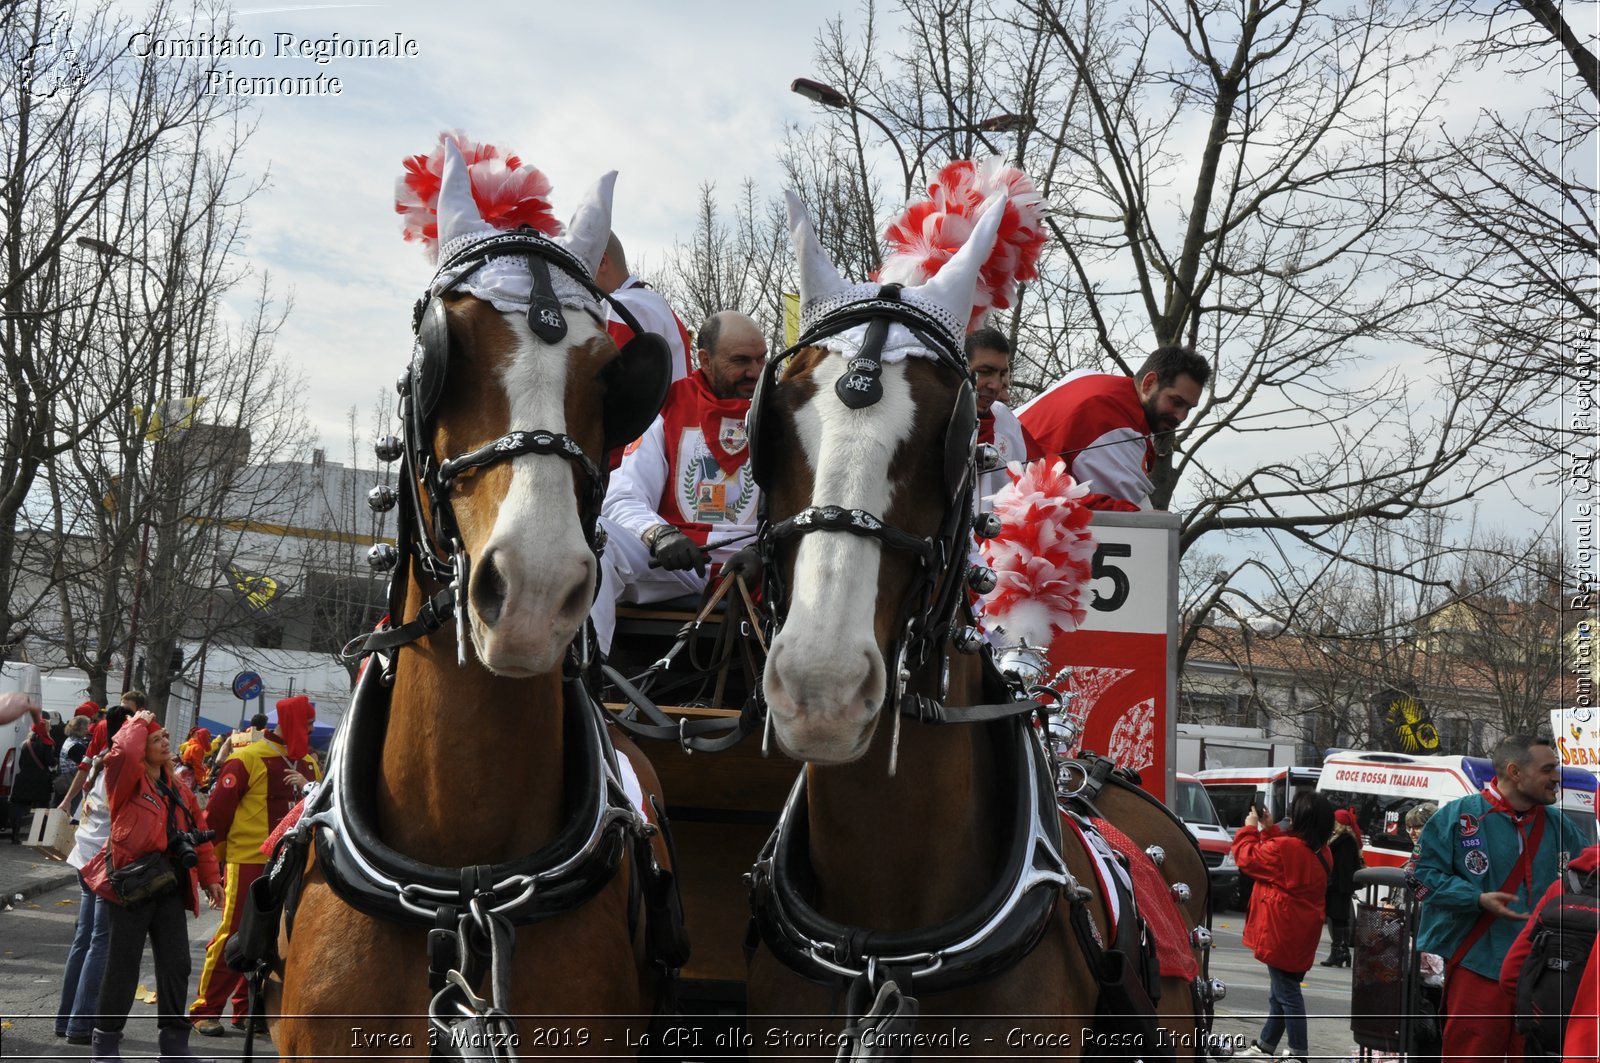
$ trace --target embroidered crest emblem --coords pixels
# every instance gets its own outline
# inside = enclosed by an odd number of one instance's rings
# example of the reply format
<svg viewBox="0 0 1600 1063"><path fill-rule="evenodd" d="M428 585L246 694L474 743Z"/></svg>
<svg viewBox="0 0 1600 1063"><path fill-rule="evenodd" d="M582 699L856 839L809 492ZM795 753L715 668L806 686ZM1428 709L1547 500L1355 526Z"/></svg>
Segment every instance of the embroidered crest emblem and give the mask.
<svg viewBox="0 0 1600 1063"><path fill-rule="evenodd" d="M1458 825L1458 833L1463 837L1470 837L1478 833L1479 827L1479 819L1467 813L1462 813L1459 818Z"/></svg>
<svg viewBox="0 0 1600 1063"><path fill-rule="evenodd" d="M743 451L747 445L746 422L741 418L723 418L718 436L721 447L729 455Z"/></svg>
<svg viewBox="0 0 1600 1063"><path fill-rule="evenodd" d="M1467 871L1474 875L1479 876L1486 874L1489 869L1489 859L1486 853L1480 849L1473 849L1466 853L1464 860L1464 865Z"/></svg>

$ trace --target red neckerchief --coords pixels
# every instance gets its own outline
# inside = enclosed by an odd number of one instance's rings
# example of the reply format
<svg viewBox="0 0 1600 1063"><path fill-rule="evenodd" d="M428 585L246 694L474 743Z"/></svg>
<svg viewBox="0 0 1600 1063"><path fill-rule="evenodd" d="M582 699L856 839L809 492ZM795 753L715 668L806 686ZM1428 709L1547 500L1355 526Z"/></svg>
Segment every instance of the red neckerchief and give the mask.
<svg viewBox="0 0 1600 1063"><path fill-rule="evenodd" d="M725 420L745 421L751 400L736 397L721 400L712 391L702 368L687 378L695 389L695 399L699 413L699 422L705 443L711 455L726 475L734 475L747 459L749 452L748 443L741 430L738 437L740 444L735 450L725 449L721 431Z"/></svg>
<svg viewBox="0 0 1600 1063"><path fill-rule="evenodd" d="M1500 812L1510 817L1520 836L1521 852L1506 885L1501 887L1502 892L1519 892L1525 888L1530 902L1535 900L1532 893L1532 861L1541 841L1547 819L1542 805L1535 804L1528 812L1518 813L1507 801L1492 782L1483 789L1482 794L1491 804L1491 812Z"/></svg>
<svg viewBox="0 0 1600 1063"><path fill-rule="evenodd" d="M995 439L995 426L996 422L992 410L987 413L980 413L978 423L977 444L993 444Z"/></svg>

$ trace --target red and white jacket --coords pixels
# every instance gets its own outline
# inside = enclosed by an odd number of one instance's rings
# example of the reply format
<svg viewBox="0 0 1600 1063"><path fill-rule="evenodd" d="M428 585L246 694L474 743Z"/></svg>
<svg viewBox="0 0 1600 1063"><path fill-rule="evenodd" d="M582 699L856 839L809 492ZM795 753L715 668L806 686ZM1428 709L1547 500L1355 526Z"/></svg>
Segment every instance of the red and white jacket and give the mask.
<svg viewBox="0 0 1600 1063"><path fill-rule="evenodd" d="M746 427L749 399L718 399L712 394L702 370L694 374L671 385L663 410L643 435L626 449L621 465L612 476L602 515L638 536L661 523L672 524L702 546L755 532L758 493L749 464ZM712 552L712 561L719 563L753 539L745 538Z"/></svg>
<svg viewBox="0 0 1600 1063"><path fill-rule="evenodd" d="M1149 475L1156 457L1149 424L1132 377L1080 371L1068 375L1019 409L1019 421L1037 442L1042 456L1060 455L1068 461L1070 474L1080 483L1089 483L1092 493L1083 500L1090 509L1132 511L1153 508L1149 499L1154 487Z"/></svg>
<svg viewBox="0 0 1600 1063"><path fill-rule="evenodd" d="M611 294L613 298L627 307L644 330L656 333L666 339L672 352L672 377L674 381L685 378L695 370L687 329L663 297L635 276L631 275ZM634 334L631 328L622 321L615 309L608 304L608 331L620 349Z"/></svg>

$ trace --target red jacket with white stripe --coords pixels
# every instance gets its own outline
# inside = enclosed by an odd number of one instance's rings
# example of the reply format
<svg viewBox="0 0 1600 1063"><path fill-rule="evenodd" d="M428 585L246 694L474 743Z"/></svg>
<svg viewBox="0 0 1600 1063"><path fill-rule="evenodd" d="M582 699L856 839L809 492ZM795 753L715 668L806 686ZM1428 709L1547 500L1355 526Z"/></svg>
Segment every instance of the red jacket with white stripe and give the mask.
<svg viewBox="0 0 1600 1063"><path fill-rule="evenodd" d="M1039 445L1043 456L1059 455L1067 460L1070 473L1078 483L1088 483L1093 493L1084 499L1090 509L1132 511L1152 508L1149 499L1154 487L1149 475L1156 457L1148 421L1132 377L1078 371L1069 375L1019 409L1017 418Z"/></svg>

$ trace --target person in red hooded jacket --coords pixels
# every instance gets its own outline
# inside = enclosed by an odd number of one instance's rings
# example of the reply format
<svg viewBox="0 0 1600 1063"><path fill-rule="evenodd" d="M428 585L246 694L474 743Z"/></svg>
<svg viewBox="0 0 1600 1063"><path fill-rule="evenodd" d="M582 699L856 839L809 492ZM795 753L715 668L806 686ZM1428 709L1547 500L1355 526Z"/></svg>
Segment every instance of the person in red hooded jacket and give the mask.
<svg viewBox="0 0 1600 1063"><path fill-rule="evenodd" d="M1327 888L1332 872L1331 856L1326 844L1335 823L1332 805L1321 793L1303 792L1292 801L1288 831L1263 823L1253 807L1234 840L1233 853L1240 870L1254 880L1243 943L1269 969L1269 1014L1259 1037L1240 1053L1241 1058L1274 1058L1280 1038L1287 1032L1290 1059L1305 1063L1309 1050L1305 1003L1299 984L1315 961L1323 926Z"/></svg>
<svg viewBox="0 0 1600 1063"><path fill-rule="evenodd" d="M190 1025L183 1012L191 959L183 909L199 915L198 897L202 887L211 908L221 907L223 888L215 854L209 841L194 842L195 864L186 869L179 865L175 834L207 830L206 820L192 792L171 774L171 737L150 711L140 711L117 732L103 765L110 813L110 838L105 846L83 870L85 881L96 894L111 901L109 942L91 1044L95 1063L120 1062L119 1044L136 992L145 940L150 940L155 966L160 1061L168 1063L192 1059L188 1047ZM111 880L108 865L125 869L145 855L156 852L169 854L177 874L177 887L136 905L122 905Z"/></svg>

